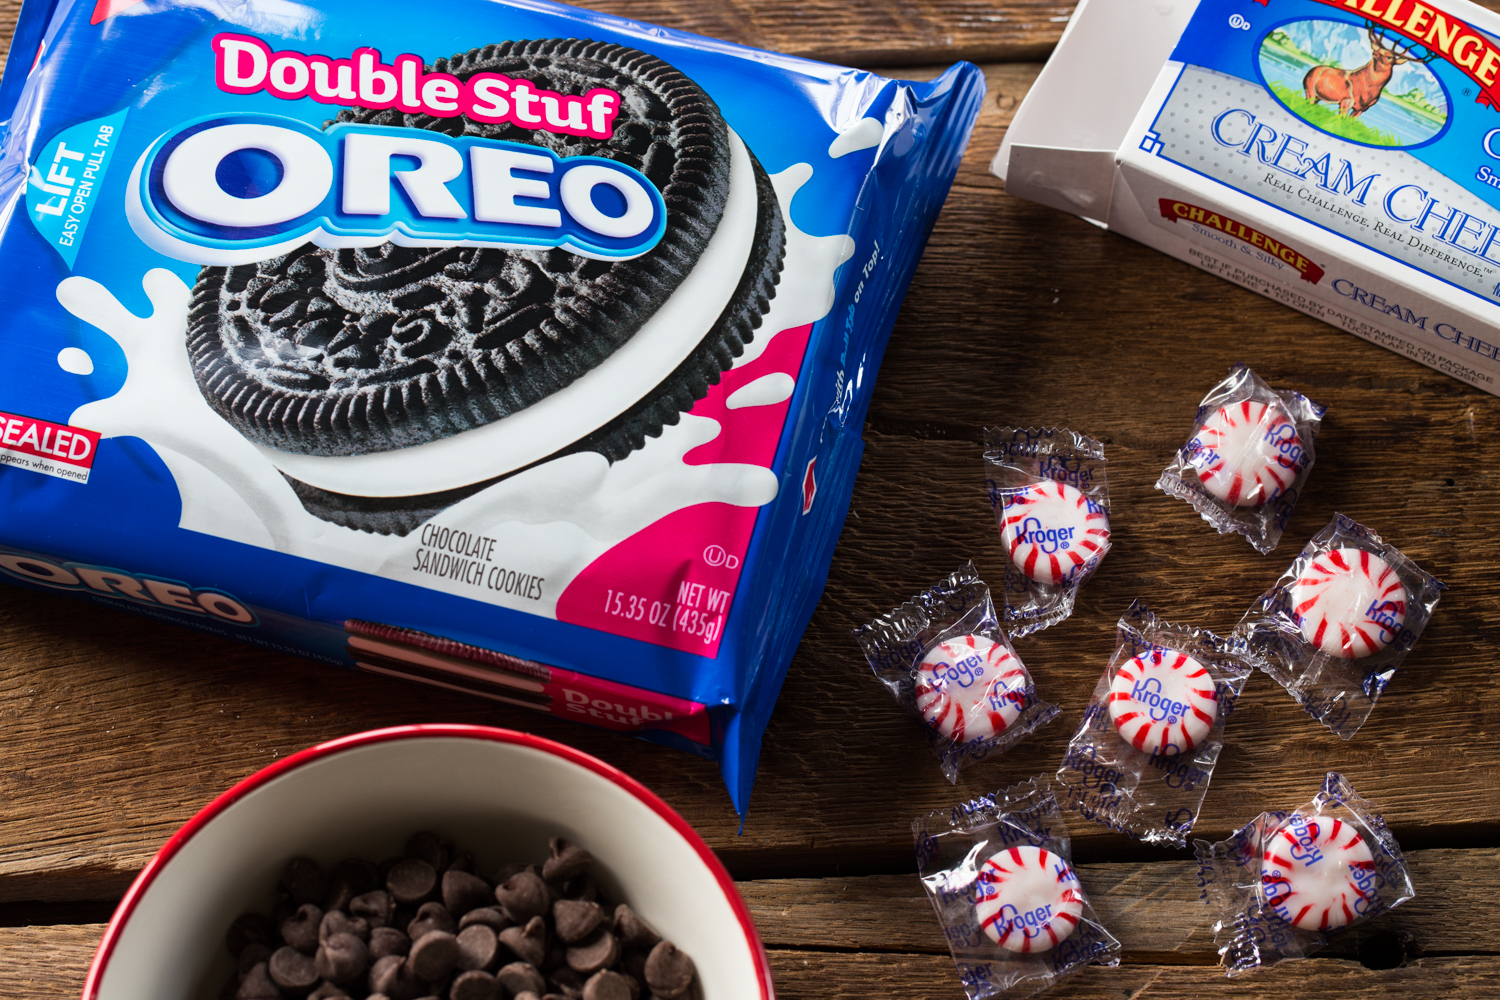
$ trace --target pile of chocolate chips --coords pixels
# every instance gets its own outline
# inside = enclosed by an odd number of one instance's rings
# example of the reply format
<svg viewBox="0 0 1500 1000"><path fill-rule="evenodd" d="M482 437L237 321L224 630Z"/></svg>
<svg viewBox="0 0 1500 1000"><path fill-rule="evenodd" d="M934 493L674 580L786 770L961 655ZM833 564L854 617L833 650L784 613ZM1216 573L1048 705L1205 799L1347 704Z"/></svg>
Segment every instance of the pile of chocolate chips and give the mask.
<svg viewBox="0 0 1500 1000"><path fill-rule="evenodd" d="M702 989L692 960L659 935L624 903L610 907L588 874L593 857L586 851L557 837L550 841L550 857L541 865L510 864L487 879L476 873L473 855L428 832L411 837L402 855L379 863L351 858L327 870L305 857L290 861L282 875L271 917L251 912L236 919L226 941L239 966L222 993L225 1000L675 1000L702 1000Z"/></svg>

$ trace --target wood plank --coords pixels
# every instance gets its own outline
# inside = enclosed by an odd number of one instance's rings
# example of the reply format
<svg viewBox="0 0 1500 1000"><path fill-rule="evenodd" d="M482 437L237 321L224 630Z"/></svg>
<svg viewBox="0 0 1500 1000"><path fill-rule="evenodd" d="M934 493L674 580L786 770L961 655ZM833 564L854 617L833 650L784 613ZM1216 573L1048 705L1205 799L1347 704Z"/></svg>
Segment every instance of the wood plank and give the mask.
<svg viewBox="0 0 1500 1000"><path fill-rule="evenodd" d="M1335 959L1304 960L1230 980L1215 968L1124 964L1116 968L1088 967L1045 995L1050 1000L1198 1000L1205 996L1232 998L1300 997L1423 998L1489 998L1500 996L1500 969L1490 956L1424 959L1398 969L1371 971L1352 961ZM945 956L828 953L807 951L773 951L770 956L779 1000L865 1000L877 996L899 997L903 1000L963 1000L965 994L958 982L952 960Z"/></svg>
<svg viewBox="0 0 1500 1000"><path fill-rule="evenodd" d="M1500 969L1491 955L1423 958L1399 968L1373 972L1354 961L1316 957L1229 981L1216 967L1127 964L1114 968L1090 967L1081 971L1047 996L1061 1000L1197 1000L1201 997L1325 996L1398 997L1410 999L1460 997L1471 1000L1500 996ZM952 960L946 955L835 952L769 948L769 954L778 997L782 1000L862 1000L877 996L901 997L905 1000L963 1000ZM103 925L61 925L52 927L0 928L0 995L10 1000L49 1000L78 995Z"/></svg>
<svg viewBox="0 0 1500 1000"><path fill-rule="evenodd" d="M947 942L917 876L910 874L846 878L753 880L737 883L768 949L817 948L947 954ZM1407 854L1417 895L1402 906L1335 939L1326 954L1354 956L1368 943L1403 948L1406 955L1500 953L1500 926L1489 920L1455 921L1454 914L1481 912L1500 891L1500 849L1424 849ZM1134 962L1208 964L1219 962L1205 906L1200 900L1193 861L1159 861L1141 864L1080 864L1077 874L1101 922L1119 939L1128 959Z"/></svg>
<svg viewBox="0 0 1500 1000"><path fill-rule="evenodd" d="M891 0L882 3L833 0L716 0L710 4L692 0L594 0L586 6L611 14L755 47L849 66L899 68L967 60L978 63L1044 60L1056 43L1076 4L1062 0ZM0 0L0 59L8 47L21 0ZM1483 0L1483 5L1500 10L1500 0Z"/></svg>
<svg viewBox="0 0 1500 1000"><path fill-rule="evenodd" d="M10 1000L52 1000L80 995L88 968L104 929L102 924L0 928L0 995Z"/></svg>
<svg viewBox="0 0 1500 1000"><path fill-rule="evenodd" d="M1454 587L1366 729L1347 745L1308 721L1279 687L1255 678L1237 711L1198 831L1218 838L1262 808L1291 806L1308 799L1326 769L1340 768L1382 808L1409 848L1477 843L1500 830L1500 791L1489 777L1500 762L1500 692L1474 683L1474 666L1492 663L1500 594L1495 581L1499 400L1073 218L1005 196L984 168L1035 66L990 68L997 87L898 322L871 411L866 455L826 595L803 642L770 728L744 837L711 763L563 723L197 636L124 614L6 588L0 595L0 816L14 833L0 849L0 899L100 899L118 894L164 839L218 791L281 755L354 730L415 721L481 722L529 729L597 754L650 784L689 819L741 877L893 873L911 869L910 819L981 791L1054 769L1113 643L1114 619L1133 597L1144 596L1187 622L1225 629L1335 509L1372 524ZM1019 644L1044 693L1062 705L1065 717L1006 756L968 771L955 789L942 780L916 726L868 675L847 630L971 556L993 578L1004 562L981 488L978 440L985 422L1067 423L1108 441L1117 544L1069 622ZM1263 559L1237 538L1216 536L1186 507L1151 490L1203 391L1242 357L1277 384L1300 387L1332 406L1313 475L1281 550ZM1074 834L1080 860L1161 857L1160 853L1081 824ZM1080 387L1077 372L1099 374Z"/></svg>
<svg viewBox="0 0 1500 1000"><path fill-rule="evenodd" d="M1043 59L1056 43L1075 5L1067 0L894 0L882 3L851 3L838 0L664 0L600 0L587 5L606 13L750 46L844 65L897 67L947 63L962 59L983 62ZM0 0L0 60L9 46L21 0ZM400 44L398 31L392 41L371 43L383 48Z"/></svg>

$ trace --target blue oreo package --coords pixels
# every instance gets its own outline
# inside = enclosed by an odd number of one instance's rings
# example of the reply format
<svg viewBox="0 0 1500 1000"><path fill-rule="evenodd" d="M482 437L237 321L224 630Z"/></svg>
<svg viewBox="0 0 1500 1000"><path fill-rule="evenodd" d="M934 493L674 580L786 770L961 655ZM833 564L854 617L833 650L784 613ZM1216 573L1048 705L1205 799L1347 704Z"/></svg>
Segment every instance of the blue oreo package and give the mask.
<svg viewBox="0 0 1500 1000"><path fill-rule="evenodd" d="M955 173L985 90L978 68L960 63L929 83L906 83L547 3L444 0L441 16L412 18L407 4L27 0L0 90L0 160L3 380L0 384L0 570L6 578L255 644L636 734L719 760L733 803L744 813L771 708L824 583L862 450L860 430L892 321Z"/></svg>

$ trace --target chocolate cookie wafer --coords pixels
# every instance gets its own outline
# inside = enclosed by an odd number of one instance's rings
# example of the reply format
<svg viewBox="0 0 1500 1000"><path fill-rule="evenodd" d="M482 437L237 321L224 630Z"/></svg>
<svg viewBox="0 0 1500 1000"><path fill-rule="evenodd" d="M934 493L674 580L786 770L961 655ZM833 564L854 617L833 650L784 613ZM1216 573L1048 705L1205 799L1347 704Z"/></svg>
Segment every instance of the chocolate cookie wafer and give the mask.
<svg viewBox="0 0 1500 1000"><path fill-rule="evenodd" d="M713 101L692 81L654 56L612 43L549 39L491 44L434 64L430 70L466 80L478 73L503 74L558 93L581 95L601 86L620 93L620 107L608 139L451 117L359 108L339 112L338 121L429 130L546 146L558 155L607 157L637 169L660 190L668 210L665 236L649 253L627 260L596 260L561 250L512 250L473 246L325 248L310 245L257 264L203 268L195 290L187 343L198 383L210 405L249 439L287 456L339 459L417 448L500 423L569 388L616 356L678 293L713 242L731 228L736 156L748 159L739 205L753 204L754 223L742 222L749 245L742 272L713 306L718 316L679 362L629 387L629 400L576 422L577 432L547 443L547 453L474 465L469 482L421 483L396 470L381 489L343 488L336 482L282 467L307 508L321 518L363 530L404 534L443 508L530 464L582 449L620 460L701 399L753 336L775 292L786 244L781 209L764 170L728 128Z"/></svg>

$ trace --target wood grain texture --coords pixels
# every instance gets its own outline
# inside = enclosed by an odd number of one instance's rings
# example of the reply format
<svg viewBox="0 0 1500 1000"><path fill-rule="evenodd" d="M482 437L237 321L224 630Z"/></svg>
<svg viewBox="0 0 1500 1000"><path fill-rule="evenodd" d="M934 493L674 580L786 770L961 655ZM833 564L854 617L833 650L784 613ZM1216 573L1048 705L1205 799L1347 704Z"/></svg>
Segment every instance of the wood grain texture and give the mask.
<svg viewBox="0 0 1500 1000"><path fill-rule="evenodd" d="M1373 526L1453 587L1365 729L1347 744L1310 722L1279 687L1255 677L1237 711L1196 833L1217 839L1258 811L1305 802L1328 769L1340 769L1382 809L1408 848L1479 844L1499 832L1500 691L1475 679L1493 662L1500 592L1495 581L1499 400L1078 220L1007 196L985 166L1036 66L989 67L993 88L963 167L896 326L870 412L866 454L826 593L799 651L764 743L761 771L743 837L712 763L523 712L339 671L55 597L6 589L0 595L0 815L13 834L0 845L0 899L102 899L118 893L170 833L220 790L285 753L355 730L416 721L482 722L528 729L595 753L645 781L685 815L740 877L897 873L912 869L910 819L979 792L1053 770L1114 642L1114 619L1138 595L1175 619L1224 631L1336 509ZM943 781L917 727L870 677L847 631L970 557L995 579L1004 560L983 493L979 443L985 423L1064 424L1102 437L1108 444L1116 546L1068 622L1017 644L1045 696L1063 706L1062 718L999 760L966 771L956 788ZM1273 384L1301 389L1330 406L1311 480L1279 551L1261 558L1236 536L1218 537L1186 506L1151 489L1157 473L1186 436L1197 401L1234 360L1248 360ZM1159 858L1163 854L1079 822L1074 851L1084 861Z"/></svg>
<svg viewBox="0 0 1500 1000"><path fill-rule="evenodd" d="M1407 999L1500 996L1500 970L1491 957L1426 958L1405 967L1373 972L1352 961L1335 959L1304 960L1230 980L1215 968L1124 964L1116 968L1088 967L1045 995L1048 1000L1198 1000L1206 996L1230 998L1355 998L1402 997ZM840 954L800 951L774 951L771 956L779 1000L868 1000L872 997L890 997L905 1000L963 1000L965 994L957 982L952 961L946 956Z"/></svg>
<svg viewBox="0 0 1500 1000"><path fill-rule="evenodd" d="M1047 994L1049 1000L1194 1000L1206 996L1233 998L1292 997L1403 998L1411 1000L1500 997L1500 969L1492 955L1422 958L1398 968L1374 972L1348 959L1326 957L1289 963L1230 981L1215 967L1126 963L1116 968L1087 967ZM948 955L838 952L769 948L769 955L779 1000L869 1000L875 996L907 1000L964 1000L952 962ZM104 926L95 924L0 929L0 995L9 1000L54 1000L77 996Z"/></svg>
<svg viewBox="0 0 1500 1000"><path fill-rule="evenodd" d="M926 893L915 874L847 878L755 880L737 883L766 946L779 949L813 948L946 954L949 949ZM1436 849L1410 852L1407 857L1417 895L1402 906L1335 939L1325 954L1353 956L1369 941L1398 943L1407 955L1500 953L1500 928L1492 919L1455 920L1455 914L1481 913L1500 892L1500 849ZM1129 962L1218 964L1207 907L1199 899L1194 862L1158 861L1145 864L1081 864L1077 874L1101 922L1119 939Z"/></svg>
<svg viewBox="0 0 1500 1000"><path fill-rule="evenodd" d="M765 739L760 778L742 837L714 764L608 734L173 629L140 617L47 595L0 587L0 902L114 899L168 835L226 786L291 751L362 728L422 721L478 722L527 729L594 753L646 782L693 823L736 873L769 947L782 1000L885 996L958 1000L962 996L934 916L911 871L911 818L1054 768L1114 642L1114 619L1136 595L1188 623L1225 630L1336 509L1374 526L1453 588L1365 729L1347 744L1312 723L1274 683L1255 677L1235 714L1196 834L1217 840L1259 810L1303 803L1329 768L1341 770L1381 808L1409 853L1420 895L1397 911L1349 934L1330 955L1397 946L1414 962L1380 973L1332 956L1229 982L1216 972L1189 861L1077 822L1072 830L1082 878L1130 953L1125 967L1088 970L1048 997L1122 1000L1214 996L1500 997L1500 933L1488 909L1500 887L1500 696L1489 682L1500 632L1500 589L1496 583L1500 401L1078 220L1006 196L987 164L1039 64L986 65L990 89L975 136L894 331L869 416L866 454L825 597L810 626ZM1103 437L1108 447L1116 545L1070 621L1017 645L1044 694L1062 706L1064 717L1004 757L966 771L955 788L942 779L914 721L901 715L864 666L847 630L971 557L993 578L1004 560L983 495L979 445L986 423L1059 423ZM1071 5L958 0L885 4L625 0L599 5L621 14L777 49L930 76L945 59L1038 56L1054 41ZM1151 483L1186 434L1197 399L1237 360L1330 406L1313 475L1280 549L1262 558L1236 537L1221 537ZM0 998L76 996L101 926L0 928ZM0 21L13 20L16 0L0 0Z"/></svg>
<svg viewBox="0 0 1500 1000"><path fill-rule="evenodd" d="M1064 0L889 0L883 3L854 3L832 0L599 0L587 6L624 18L669 27L760 48L853 66L894 68L930 65L964 59L978 63L1044 59L1059 39L1075 5ZM0 0L0 58L8 47L21 0ZM1500 0L1481 0L1483 6L1500 10ZM454 47L466 47L470 41L457 37Z"/></svg>
<svg viewBox="0 0 1500 1000"><path fill-rule="evenodd" d="M1044 58L1060 36L1075 6L1066 0L891 0L882 4L813 0L603 0L586 6L616 16L813 59L864 67L899 67L966 60L977 62ZM20 7L20 0L0 0L0 27L7 48ZM500 39L473 39L467 31L455 29L455 49ZM370 42L378 47L394 49L401 44L399 38Z"/></svg>

